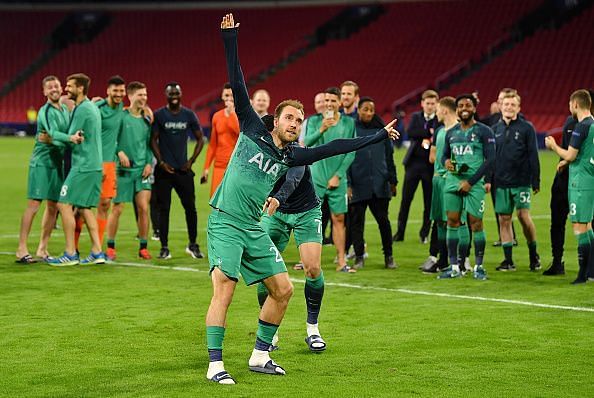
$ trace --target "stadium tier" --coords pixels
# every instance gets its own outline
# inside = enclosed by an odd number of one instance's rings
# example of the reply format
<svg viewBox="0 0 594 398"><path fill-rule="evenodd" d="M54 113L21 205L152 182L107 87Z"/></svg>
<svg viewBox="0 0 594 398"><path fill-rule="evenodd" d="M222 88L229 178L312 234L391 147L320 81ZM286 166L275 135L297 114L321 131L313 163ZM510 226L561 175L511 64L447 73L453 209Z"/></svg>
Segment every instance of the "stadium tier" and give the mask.
<svg viewBox="0 0 594 398"><path fill-rule="evenodd" d="M512 87L517 89L522 97L522 110L539 131L546 131L562 126L569 113L567 104L569 96L573 91L584 86L592 86L594 79L594 54L592 45L594 9L592 7L558 30L549 30L541 31L519 44L510 51L484 67L480 71L447 90L451 93L457 93L479 89L482 102L479 110L483 116L488 114L489 104L496 99L500 89L504 87Z"/></svg>

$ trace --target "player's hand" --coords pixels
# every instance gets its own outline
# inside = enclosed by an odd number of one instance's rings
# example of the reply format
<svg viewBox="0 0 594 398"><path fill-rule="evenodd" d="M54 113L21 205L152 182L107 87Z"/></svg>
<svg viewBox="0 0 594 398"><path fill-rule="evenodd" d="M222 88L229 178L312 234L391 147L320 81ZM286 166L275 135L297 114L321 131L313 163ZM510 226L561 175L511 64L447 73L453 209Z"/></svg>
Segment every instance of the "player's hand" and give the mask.
<svg viewBox="0 0 594 398"><path fill-rule="evenodd" d="M329 181L328 179L327 188L328 189L332 190L337 188L340 184L340 180L338 176L334 175Z"/></svg>
<svg viewBox="0 0 594 398"><path fill-rule="evenodd" d="M395 129L393 127L397 121L399 119L394 119L384 127L387 132L390 139L395 140L399 138L400 137L400 133Z"/></svg>
<svg viewBox="0 0 594 398"><path fill-rule="evenodd" d="M200 179L200 184L202 184L206 183L208 179L209 171L208 169L205 169L202 174L202 175Z"/></svg>
<svg viewBox="0 0 594 398"><path fill-rule="evenodd" d="M38 136L38 141L41 143L47 144L51 144L52 142L52 137L45 131L41 131Z"/></svg>
<svg viewBox="0 0 594 398"><path fill-rule="evenodd" d="M490 193L491 191L492 186L491 183L485 183L484 188L486 193Z"/></svg>
<svg viewBox="0 0 594 398"><path fill-rule="evenodd" d="M553 151L557 144L555 140L552 136L548 136L546 137L545 138L545 146Z"/></svg>
<svg viewBox="0 0 594 398"><path fill-rule="evenodd" d="M175 173L175 171L170 165L163 161L162 160L159 164L160 167L168 173L173 174Z"/></svg>
<svg viewBox="0 0 594 398"><path fill-rule="evenodd" d="M540 191L540 189L538 188L533 188L533 194L535 195L539 193Z"/></svg>
<svg viewBox="0 0 594 398"><path fill-rule="evenodd" d="M152 167L150 164L146 164L143 170L142 177L144 179L148 178L151 175L152 171Z"/></svg>
<svg viewBox="0 0 594 398"><path fill-rule="evenodd" d="M70 136L70 141L75 144L81 144L84 140L84 138L82 130L78 130L76 133Z"/></svg>
<svg viewBox="0 0 594 398"><path fill-rule="evenodd" d="M467 193L471 190L472 187L470 183L466 180L462 180L459 185L459 192L466 194Z"/></svg>
<svg viewBox="0 0 594 398"><path fill-rule="evenodd" d="M277 198L272 197L268 197L265 202L262 211L267 213L270 217L271 216L275 213L277 209L280 205L280 203Z"/></svg>
<svg viewBox="0 0 594 398"><path fill-rule="evenodd" d="M145 117L149 119L147 120L152 124L154 121L154 114L151 108L147 105L145 105L145 107L143 109Z"/></svg>
<svg viewBox="0 0 594 398"><path fill-rule="evenodd" d="M390 189L392 197L395 197L397 194L397 185L395 184L390 184Z"/></svg>
<svg viewBox="0 0 594 398"><path fill-rule="evenodd" d="M352 198L353 194L352 187L347 187L347 198L349 202Z"/></svg>
<svg viewBox="0 0 594 398"><path fill-rule="evenodd" d="M324 133L326 131L332 126L336 125L336 122L334 118L324 118L322 122L322 124L320 128L320 133Z"/></svg>
<svg viewBox="0 0 594 398"><path fill-rule="evenodd" d="M567 167L568 166L568 162L565 160L561 160L557 165L556 169L557 173L564 171Z"/></svg>
<svg viewBox="0 0 594 398"><path fill-rule="evenodd" d="M446 159L444 164L447 170L450 171L455 171L455 167L453 163L452 163L450 159Z"/></svg>
<svg viewBox="0 0 594 398"><path fill-rule="evenodd" d="M194 162L190 159L181 167L181 170L185 172L190 171Z"/></svg>
<svg viewBox="0 0 594 398"><path fill-rule="evenodd" d="M240 23L235 24L233 15L232 13L230 14L226 14L223 18L221 24L221 29L228 29L235 28L239 27Z"/></svg>
<svg viewBox="0 0 594 398"><path fill-rule="evenodd" d="M130 168L131 166L130 161L126 154L122 151L119 151L118 154L117 153L120 163L120 165L125 168Z"/></svg>

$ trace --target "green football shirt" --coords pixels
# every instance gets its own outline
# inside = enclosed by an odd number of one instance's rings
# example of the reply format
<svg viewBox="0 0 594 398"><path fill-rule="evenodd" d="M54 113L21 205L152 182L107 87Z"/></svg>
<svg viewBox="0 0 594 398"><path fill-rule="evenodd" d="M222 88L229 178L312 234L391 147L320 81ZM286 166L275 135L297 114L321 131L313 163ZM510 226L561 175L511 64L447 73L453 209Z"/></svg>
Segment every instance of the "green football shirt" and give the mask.
<svg viewBox="0 0 594 398"><path fill-rule="evenodd" d="M149 122L143 117L136 117L131 114L128 109L122 112L123 116L117 129L117 138L116 136L117 145L115 152L123 151L132 163L130 168L139 169L144 168L147 164L151 165L153 155L150 148L151 126Z"/></svg>
<svg viewBox="0 0 594 398"><path fill-rule="evenodd" d="M433 144L436 149L436 157L434 165L434 173L440 176L444 176L447 171L445 167L442 163L443 154L443 150L445 145L445 139L447 131L444 126L441 126L435 131L433 139ZM453 128L457 126L451 127Z"/></svg>
<svg viewBox="0 0 594 398"><path fill-rule="evenodd" d="M116 107L112 108L105 98L95 103L101 114L101 120L102 150L103 162L111 162L116 160L116 154L117 138L123 116L124 116L123 103L118 104Z"/></svg>
<svg viewBox="0 0 594 398"><path fill-rule="evenodd" d="M59 103L59 109L54 106L48 101L45 105L41 107L38 113L37 128L37 133L32 155L30 161L30 167L35 167L40 166L50 168L62 168L64 145L58 141L54 145L50 144L45 144L38 141L38 136L41 131L45 131L51 136L53 131L66 131L69 123L70 113L66 105Z"/></svg>
<svg viewBox="0 0 594 398"><path fill-rule="evenodd" d="M572 134L569 145L575 148L579 151L575 160L569 164L569 186L571 189L586 190L594 190L594 118L589 116L577 124Z"/></svg>

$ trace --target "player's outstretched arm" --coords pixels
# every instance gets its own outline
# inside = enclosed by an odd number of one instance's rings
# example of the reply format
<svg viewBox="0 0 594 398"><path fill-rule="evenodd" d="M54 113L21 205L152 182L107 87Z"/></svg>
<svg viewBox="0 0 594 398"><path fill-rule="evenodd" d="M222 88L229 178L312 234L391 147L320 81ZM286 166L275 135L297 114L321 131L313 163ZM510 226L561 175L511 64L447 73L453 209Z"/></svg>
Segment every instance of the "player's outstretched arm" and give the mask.
<svg viewBox="0 0 594 398"><path fill-rule="evenodd" d="M226 14L221 23L221 31L225 48L225 52L229 81L232 87L235 104L235 110L239 119L242 132L246 134L257 138L267 131L261 119L253 109L250 102L249 96L240 64L238 53L237 39L239 23L235 23L232 14Z"/></svg>
<svg viewBox="0 0 594 398"><path fill-rule="evenodd" d="M350 139L338 139L326 144L313 148L290 147L288 157L288 161L291 166L306 165L311 164L317 161L333 156L348 153L382 141L383 140L389 138L393 140L398 138L401 135L393 127L397 119L395 119L372 136L359 137Z"/></svg>

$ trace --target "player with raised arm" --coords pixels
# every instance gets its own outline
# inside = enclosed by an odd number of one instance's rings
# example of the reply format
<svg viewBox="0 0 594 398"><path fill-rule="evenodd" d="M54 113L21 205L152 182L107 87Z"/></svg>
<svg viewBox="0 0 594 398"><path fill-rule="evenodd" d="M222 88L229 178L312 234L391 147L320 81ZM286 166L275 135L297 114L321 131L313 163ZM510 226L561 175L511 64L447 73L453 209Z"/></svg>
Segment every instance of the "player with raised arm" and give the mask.
<svg viewBox="0 0 594 398"><path fill-rule="evenodd" d="M495 157L495 142L492 130L485 125L475 120L477 101L472 94L463 94L456 98L456 110L460 123L454 128L447 131L442 161L448 171L444 189L444 201L447 218L447 227L446 238L450 267L439 275L439 279L462 277L459 264L459 258L462 262L467 254L459 252L459 237L458 230L466 216L473 232L475 251L474 279L487 280L487 275L483 265L484 254L486 243L482 220L485 208L484 196L490 189L490 183L484 183L484 177L490 175Z"/></svg>
<svg viewBox="0 0 594 398"><path fill-rule="evenodd" d="M227 311L240 275L248 285L263 281L270 293L260 312L255 347L248 363L250 371L283 376L285 370L270 358L269 350L273 337L281 322L293 291L283 259L270 238L259 224L262 208L275 184L289 167L310 164L320 159L355 150L390 137L394 138L399 135L393 128L394 120L374 136L334 141L331 146L324 145L311 149L288 145L297 140L304 115L302 104L294 100L287 100L280 103L275 110L274 129L271 134L251 106L240 65L237 50L237 33L239 24L235 24L232 14L227 14L222 21L221 26L226 55L227 68L235 99L236 110L242 131L222 182L211 199L210 204L213 209L208 220L208 244L213 294L206 318L207 344L210 362L206 376L209 380L222 384L235 384L235 380L225 371L222 354Z"/></svg>
<svg viewBox="0 0 594 398"><path fill-rule="evenodd" d="M594 279L594 233L592 229L592 221L594 214L594 119L590 110L592 103L592 98L587 90L582 89L574 92L570 97L569 106L571 114L578 122L572 134L568 149L561 148L551 136L546 137L545 142L546 146L552 150L564 160L558 167L566 167L569 163L569 214L573 227L573 231L578 241L578 258L579 270L577 278L571 284L579 284L584 283L589 279Z"/></svg>

